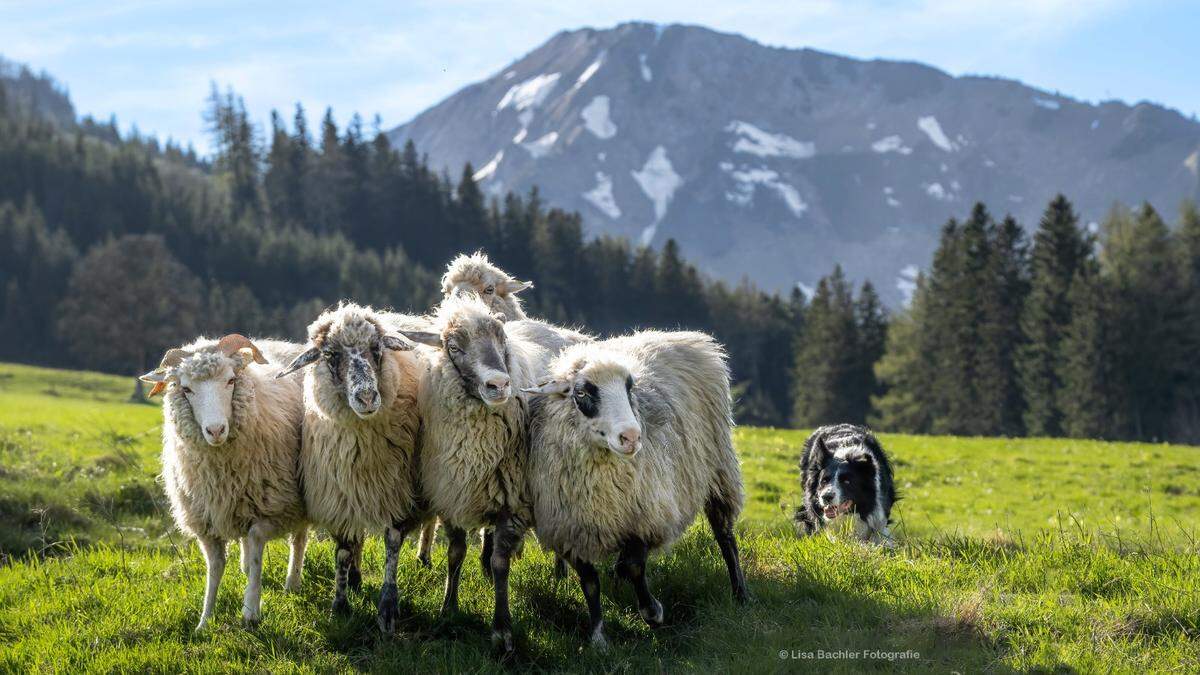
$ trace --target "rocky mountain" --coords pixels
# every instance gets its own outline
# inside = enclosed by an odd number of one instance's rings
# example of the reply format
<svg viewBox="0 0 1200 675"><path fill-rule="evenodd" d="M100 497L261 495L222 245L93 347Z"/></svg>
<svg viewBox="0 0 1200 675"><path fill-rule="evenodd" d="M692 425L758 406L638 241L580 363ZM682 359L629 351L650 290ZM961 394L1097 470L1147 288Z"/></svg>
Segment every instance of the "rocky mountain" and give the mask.
<svg viewBox="0 0 1200 675"><path fill-rule="evenodd" d="M469 161L484 190L494 194L538 186L549 203L583 212L589 233L618 235L653 246L675 237L688 257L712 274L735 281L745 276L770 289L810 285L840 262L852 278L873 280L890 303L902 301L918 269L927 265L940 226L951 216L966 216L973 201L983 200L999 215L1009 211L1031 229L1056 191L1069 195L1086 220L1099 220L1115 201L1149 201L1171 214L1181 199L1200 196L1200 123L1151 103L1088 103L1005 79L951 75L919 63L859 60L807 49L780 49L699 27L626 24L612 29L563 32L487 80L468 86L390 133L394 143L412 140L436 164L456 173Z"/></svg>

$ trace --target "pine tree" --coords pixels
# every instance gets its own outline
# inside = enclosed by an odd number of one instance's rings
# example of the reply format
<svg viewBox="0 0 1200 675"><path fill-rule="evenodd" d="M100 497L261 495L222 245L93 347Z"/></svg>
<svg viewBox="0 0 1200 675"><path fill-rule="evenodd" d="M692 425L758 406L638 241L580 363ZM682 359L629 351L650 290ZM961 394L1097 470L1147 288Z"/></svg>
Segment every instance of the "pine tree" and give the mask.
<svg viewBox="0 0 1200 675"><path fill-rule="evenodd" d="M1180 278L1183 298L1180 336L1181 340L1179 358L1176 364L1176 378L1177 383L1176 404L1172 424L1172 438L1180 442L1200 443L1200 210L1194 202L1188 201L1182 207L1176 237L1181 269Z"/></svg>
<svg viewBox="0 0 1200 675"><path fill-rule="evenodd" d="M855 304L855 319L858 337L854 368L857 382L854 393L854 400L861 408L852 415L858 419L865 420L874 415L871 401L883 392L875 373L875 365L883 356L886 346L888 326L887 314L870 280L862 284L858 299Z"/></svg>
<svg viewBox="0 0 1200 675"><path fill-rule="evenodd" d="M981 282L981 322L979 328L979 362L976 383L980 399L980 411L988 420L981 432L994 435L1020 436L1023 432L1023 400L1015 360L1023 341L1020 319L1028 290L1024 231L1010 215L991 231L987 269Z"/></svg>
<svg viewBox="0 0 1200 675"><path fill-rule="evenodd" d="M1030 289L1021 316L1021 326L1025 341L1018 350L1016 361L1025 408L1024 421L1027 433L1037 436L1055 436L1062 434L1061 413L1058 397L1063 390L1055 367L1064 328L1070 323L1071 315L1068 293L1072 282L1088 252L1090 245L1079 230L1077 217L1069 201L1061 193L1047 207L1034 238L1030 266Z"/></svg>
<svg viewBox="0 0 1200 675"><path fill-rule="evenodd" d="M875 366L876 376L884 392L871 400L874 413L868 420L872 426L886 431L913 433L929 433L933 424L933 415L938 403L932 384L936 376L937 368L925 332L928 328L927 306L930 301L926 277L919 274L912 301L907 309L892 316L888 326L885 353Z"/></svg>
<svg viewBox="0 0 1200 675"><path fill-rule="evenodd" d="M859 342L852 295L841 268L837 266L831 275L820 280L806 316L807 328L795 359L793 384L794 390L793 424L802 428L840 422L863 423L866 419L861 416L867 406L855 400L856 379L855 368L859 352Z"/></svg>
<svg viewBox="0 0 1200 675"><path fill-rule="evenodd" d="M1096 271L1094 262L1082 261L1070 287L1068 298L1071 308L1071 320L1062 332L1056 368L1056 378L1060 385L1058 400L1063 432L1069 436L1085 438L1114 438L1120 414L1113 399L1113 357L1105 312L1108 303L1106 284Z"/></svg>

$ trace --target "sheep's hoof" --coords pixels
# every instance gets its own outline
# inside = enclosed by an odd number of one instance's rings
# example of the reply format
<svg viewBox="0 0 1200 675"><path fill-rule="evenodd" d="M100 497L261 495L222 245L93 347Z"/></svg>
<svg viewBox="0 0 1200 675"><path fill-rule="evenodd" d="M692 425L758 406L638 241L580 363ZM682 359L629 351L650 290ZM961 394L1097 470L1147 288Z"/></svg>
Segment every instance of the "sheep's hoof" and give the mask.
<svg viewBox="0 0 1200 675"><path fill-rule="evenodd" d="M357 568L351 568L348 573L347 578L347 584L350 589L355 592L362 592L362 580L361 571Z"/></svg>
<svg viewBox="0 0 1200 675"><path fill-rule="evenodd" d="M295 577L290 576L285 580L284 591L290 593L298 593L301 588L301 579L298 575Z"/></svg>
<svg viewBox="0 0 1200 675"><path fill-rule="evenodd" d="M377 622L381 632L385 635L391 635L395 633L396 626L399 616L398 609L394 606L381 607L377 618Z"/></svg>
<svg viewBox="0 0 1200 675"><path fill-rule="evenodd" d="M417 560L420 565L426 568L432 568L432 564L431 557L427 554L417 556Z"/></svg>
<svg viewBox="0 0 1200 675"><path fill-rule="evenodd" d="M592 634L590 642L592 649L599 653L604 654L608 652L609 648L609 644L607 639L603 632L602 628L598 627Z"/></svg>
<svg viewBox="0 0 1200 675"><path fill-rule="evenodd" d="M663 608L660 602L656 599L652 599L650 608L639 608L639 613L645 622L652 627L657 627L663 625L664 613Z"/></svg>
<svg viewBox="0 0 1200 675"><path fill-rule="evenodd" d="M514 652L514 646L512 634L510 630L494 630L491 637L493 649L498 655L502 659L510 657Z"/></svg>
<svg viewBox="0 0 1200 675"><path fill-rule="evenodd" d="M457 602L452 602L444 601L439 613L439 617L442 619L449 619L459 613L459 607Z"/></svg>
<svg viewBox="0 0 1200 675"><path fill-rule="evenodd" d="M203 632L207 629L209 622L209 617L205 616L200 619L200 620L194 629L194 632L199 633Z"/></svg>
<svg viewBox="0 0 1200 675"><path fill-rule="evenodd" d="M348 616L351 612L351 608L348 599L344 596L339 596L334 599L331 609L331 614L334 616Z"/></svg>
<svg viewBox="0 0 1200 675"><path fill-rule="evenodd" d="M553 572L553 576L556 581L561 581L567 578L569 573L568 566L565 560L560 557L556 557Z"/></svg>
<svg viewBox="0 0 1200 675"><path fill-rule="evenodd" d="M256 628L259 624L261 620L261 615L257 612L251 612L244 610L243 612L242 621L244 628L251 629Z"/></svg>

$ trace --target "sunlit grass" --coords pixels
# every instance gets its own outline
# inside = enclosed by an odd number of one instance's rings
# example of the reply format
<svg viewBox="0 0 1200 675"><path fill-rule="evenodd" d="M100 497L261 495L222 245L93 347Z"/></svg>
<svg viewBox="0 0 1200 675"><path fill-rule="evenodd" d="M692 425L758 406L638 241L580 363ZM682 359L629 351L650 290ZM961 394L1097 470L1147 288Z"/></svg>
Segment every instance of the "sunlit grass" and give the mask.
<svg viewBox="0 0 1200 675"><path fill-rule="evenodd" d="M733 605L717 547L702 522L651 566L652 582L666 609L667 626L651 631L638 618L632 593L605 574L605 607L612 650L604 656L585 648L585 610L575 582L554 582L551 558L531 540L513 571L513 610L518 632L516 667L600 671L682 670L774 672L810 668L845 672L899 668L967 672L1042 669L1195 671L1200 665L1200 562L1193 530L1200 518L1199 450L1187 447L1039 439L969 439L884 435L904 498L894 511L901 547L891 553L823 535L800 541L791 531L790 516L798 497L796 461L805 433L747 427L736 432L749 498L739 531L748 580L756 599L748 608ZM367 544L365 594L355 598L352 619L332 620L327 611L332 581L332 550L327 540L311 546L301 594L283 594L287 547L279 541L267 548L263 624L252 631L238 625L242 574L230 564L211 631L194 635L205 569L195 546L170 529L157 481L160 410L127 402L131 380L0 364L0 549L7 558L0 568L0 671L61 670L185 671L502 670L489 654L490 589L472 558L464 571L461 615L443 623L437 616L446 559L439 545L432 571L419 567L406 547L399 573L405 622L394 639L378 636L373 617L383 554L377 539Z"/></svg>

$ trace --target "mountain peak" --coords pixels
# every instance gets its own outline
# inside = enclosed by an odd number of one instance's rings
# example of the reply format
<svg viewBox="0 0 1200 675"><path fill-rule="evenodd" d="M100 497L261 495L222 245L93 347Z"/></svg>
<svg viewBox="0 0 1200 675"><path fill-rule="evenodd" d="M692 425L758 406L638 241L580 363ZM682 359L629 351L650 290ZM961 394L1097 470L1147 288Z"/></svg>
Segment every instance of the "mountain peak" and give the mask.
<svg viewBox="0 0 1200 675"><path fill-rule="evenodd" d="M1200 146L1200 124L1155 104L1087 103L1002 78L952 75L926 64L875 59L867 61L814 50L768 47L741 36L690 25L632 22L605 29L584 28L561 33L483 82L469 86L390 133L395 142L411 140L437 164L456 170L469 160L484 191L496 195L537 185L552 204L581 211L589 234L611 234L655 246L673 237L709 273L735 281L746 276L772 290L813 284L839 261L853 279L871 279L893 305L904 298L912 267L925 267L942 222L981 199L999 213L1010 211L1030 227L1055 192L1070 196L1086 218L1098 218L1117 200L1171 205L1198 192L1194 154Z"/></svg>

